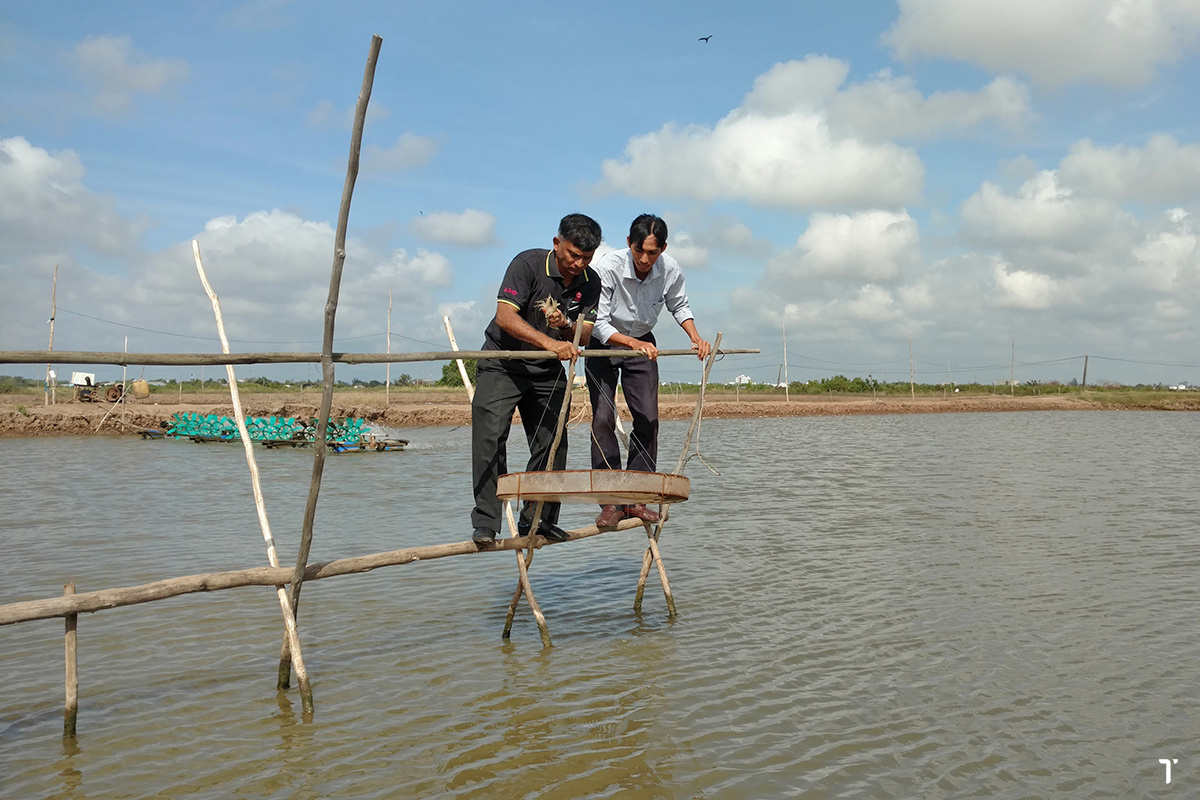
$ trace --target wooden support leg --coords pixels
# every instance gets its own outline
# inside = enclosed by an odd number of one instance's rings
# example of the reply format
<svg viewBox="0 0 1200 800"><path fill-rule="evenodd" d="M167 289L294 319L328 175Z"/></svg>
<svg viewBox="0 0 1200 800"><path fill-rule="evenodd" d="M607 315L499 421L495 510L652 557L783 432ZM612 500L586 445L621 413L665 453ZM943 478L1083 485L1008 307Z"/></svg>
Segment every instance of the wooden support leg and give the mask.
<svg viewBox="0 0 1200 800"><path fill-rule="evenodd" d="M69 739L76 737L78 709L77 637L77 614L67 614L65 618L65 679L64 738ZM64 586L64 596L75 594L75 583L69 583Z"/></svg>
<svg viewBox="0 0 1200 800"><path fill-rule="evenodd" d="M649 523L645 524L648 540L648 546L644 554L642 566L635 596L634 611L640 613L646 584L652 564L656 566L663 588L668 610L668 616L673 619L677 612L657 541L668 516L664 506L663 517L653 531Z"/></svg>
<svg viewBox="0 0 1200 800"><path fill-rule="evenodd" d="M657 543L651 535L648 550L652 552L653 559L657 567L664 594L668 609L668 617L673 619L676 615L676 609L665 569ZM649 534L649 525L647 525L647 531Z"/></svg>
<svg viewBox="0 0 1200 800"><path fill-rule="evenodd" d="M506 620L503 638L510 638L511 628L520 594L523 592L535 617L541 637L543 647L551 647L552 645L545 618L534 596L528 577L528 565L532 559L533 552L531 547L527 552L516 551L519 574L519 580L518 591L511 602ZM511 536L517 537L517 526L510 503L505 503L505 509L507 522Z"/></svg>

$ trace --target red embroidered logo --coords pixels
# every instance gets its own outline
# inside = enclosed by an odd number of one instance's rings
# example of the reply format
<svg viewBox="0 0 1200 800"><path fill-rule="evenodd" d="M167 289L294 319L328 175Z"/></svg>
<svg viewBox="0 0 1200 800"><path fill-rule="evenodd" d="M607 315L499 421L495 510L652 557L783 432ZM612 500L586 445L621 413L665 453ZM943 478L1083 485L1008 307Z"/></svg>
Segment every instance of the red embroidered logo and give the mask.
<svg viewBox="0 0 1200 800"><path fill-rule="evenodd" d="M517 290L508 287L504 287L503 292L507 294L514 295L514 296L518 294Z"/></svg>
<svg viewBox="0 0 1200 800"><path fill-rule="evenodd" d="M582 292L577 292L575 299L576 301L580 300L582 296Z"/></svg>

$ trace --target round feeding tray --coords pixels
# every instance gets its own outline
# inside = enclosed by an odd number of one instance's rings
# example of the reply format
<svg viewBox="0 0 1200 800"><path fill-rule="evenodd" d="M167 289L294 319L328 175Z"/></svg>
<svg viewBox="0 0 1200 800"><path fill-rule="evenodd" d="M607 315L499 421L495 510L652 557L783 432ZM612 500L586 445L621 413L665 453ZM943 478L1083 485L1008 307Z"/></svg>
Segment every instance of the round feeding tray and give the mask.
<svg viewBox="0 0 1200 800"><path fill-rule="evenodd" d="M623 470L565 470L515 473L499 476L496 495L502 500L517 499L527 501L538 501L599 504L676 503L686 501L689 496L689 480L681 475Z"/></svg>

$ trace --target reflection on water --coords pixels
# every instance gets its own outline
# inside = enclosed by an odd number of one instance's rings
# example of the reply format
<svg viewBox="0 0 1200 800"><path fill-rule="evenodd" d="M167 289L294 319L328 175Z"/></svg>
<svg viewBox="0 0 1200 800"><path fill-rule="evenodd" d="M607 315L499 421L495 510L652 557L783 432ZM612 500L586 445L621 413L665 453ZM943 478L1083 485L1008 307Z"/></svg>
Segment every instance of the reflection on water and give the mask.
<svg viewBox="0 0 1200 800"><path fill-rule="evenodd" d="M510 554L481 554L314 582L304 590L300 627L318 708L314 722L301 724L297 694L273 691L281 628L276 599L266 587L229 590L87 615L80 619L80 736L62 742L62 620L0 627L0 797L584 797L1126 797L1195 789L1200 724L1196 498L1197 466L1190 453L1200 416L1168 413L1040 413L705 421L701 447L720 475L691 462L692 500L676 509L661 541L680 615L668 622L654 575L640 617L631 612L643 541L631 531L539 551L531 575L557 646L545 651L523 606L510 643L499 638L516 571ZM265 563L242 452L235 447L81 438L0 441L0 603L58 595L69 580L82 591ZM467 538L469 429L408 431L409 451L329 460L316 525L313 561ZM303 451L261 454L269 514L285 565L293 558L312 463ZM586 429L574 429L569 467L586 467ZM684 424L665 425L663 454L681 446ZM568 505L563 522L584 525L595 509ZM1168 788L1158 758L1179 758Z"/></svg>

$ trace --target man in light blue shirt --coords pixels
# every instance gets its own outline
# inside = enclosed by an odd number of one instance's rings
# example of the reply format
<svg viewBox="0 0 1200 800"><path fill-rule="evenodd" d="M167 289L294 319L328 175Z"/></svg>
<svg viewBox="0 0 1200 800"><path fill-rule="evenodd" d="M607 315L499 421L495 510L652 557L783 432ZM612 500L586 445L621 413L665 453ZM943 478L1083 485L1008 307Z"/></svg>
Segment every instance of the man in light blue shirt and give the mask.
<svg viewBox="0 0 1200 800"><path fill-rule="evenodd" d="M668 232L666 222L653 214L642 214L631 223L627 249L610 253L591 266L601 277L602 286L591 348L638 350L645 355L623 358L588 357L585 371L592 405L592 469L622 469L616 431L615 391L619 381L634 421L629 438L627 470L656 471L658 423L658 351L652 331L664 306L689 337L701 360L707 359L711 345L698 334L686 295L684 276L674 258L665 254ZM605 505L597 519L598 528L611 528L628 515L653 523L661 515L642 504L631 506Z"/></svg>

